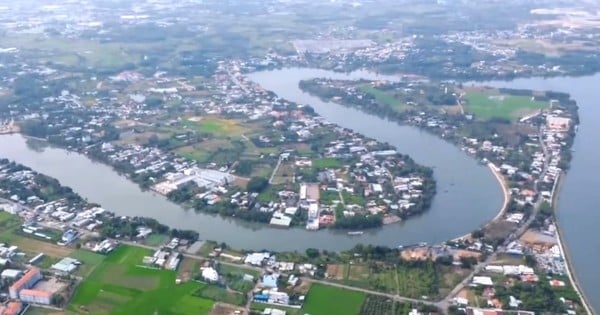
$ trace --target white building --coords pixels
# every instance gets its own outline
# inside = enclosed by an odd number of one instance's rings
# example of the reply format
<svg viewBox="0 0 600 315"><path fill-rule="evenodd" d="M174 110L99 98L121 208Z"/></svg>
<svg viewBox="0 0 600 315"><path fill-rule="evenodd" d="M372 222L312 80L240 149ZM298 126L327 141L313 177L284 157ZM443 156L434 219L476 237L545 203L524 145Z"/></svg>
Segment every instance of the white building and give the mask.
<svg viewBox="0 0 600 315"><path fill-rule="evenodd" d="M7 279L14 280L21 276L24 273L20 270L16 269L6 269L5 271L4 269L0 275L0 277L2 280Z"/></svg>
<svg viewBox="0 0 600 315"><path fill-rule="evenodd" d="M216 270L210 267L207 267L202 270L202 278L209 282L216 282L219 280L219 276Z"/></svg>

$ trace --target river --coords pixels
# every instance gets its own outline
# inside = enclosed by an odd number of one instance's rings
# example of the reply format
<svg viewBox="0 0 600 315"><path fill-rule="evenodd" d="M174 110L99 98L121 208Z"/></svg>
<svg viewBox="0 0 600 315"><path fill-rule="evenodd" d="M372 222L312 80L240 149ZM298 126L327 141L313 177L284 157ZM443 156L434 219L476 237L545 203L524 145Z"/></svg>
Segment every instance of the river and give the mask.
<svg viewBox="0 0 600 315"><path fill-rule="evenodd" d="M422 242L437 243L468 233L494 217L502 203L501 189L491 172L454 146L432 135L411 127L400 126L392 122L332 103L324 102L301 91L298 86L299 80L332 75L339 79L374 78L378 76L367 72L358 72L347 75L318 70L296 69L288 69L251 74L252 80L283 97L302 104L310 104L325 118L342 126L353 129L375 139L393 144L400 151L413 157L417 162L434 168L439 191L429 211L422 215L397 224L388 225L379 229L366 231L362 236L348 236L345 232L326 230L315 232L297 228L286 230L276 229L186 210L151 192L140 191L139 187L113 171L107 166L92 161L82 155L49 146L44 142L24 138L19 135L0 135L0 156L11 159L57 179L90 201L95 202L120 215L153 217L163 223L176 228L197 230L202 238L223 241L236 248L284 250L303 250L310 247L331 250L348 249L358 243L393 246Z"/></svg>

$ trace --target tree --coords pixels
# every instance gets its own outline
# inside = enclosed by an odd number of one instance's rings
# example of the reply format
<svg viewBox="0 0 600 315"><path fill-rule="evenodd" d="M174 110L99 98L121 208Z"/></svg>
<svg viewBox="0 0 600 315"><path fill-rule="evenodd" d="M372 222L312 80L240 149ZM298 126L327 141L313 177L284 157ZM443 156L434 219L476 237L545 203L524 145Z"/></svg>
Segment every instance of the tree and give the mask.
<svg viewBox="0 0 600 315"><path fill-rule="evenodd" d="M473 267L473 266L477 264L477 259L474 257L460 257L461 267L465 269L469 269Z"/></svg>
<svg viewBox="0 0 600 315"><path fill-rule="evenodd" d="M235 170L238 175L242 175L246 176L251 174L253 167L254 162L247 160L242 160L241 162L240 160L235 169Z"/></svg>
<svg viewBox="0 0 600 315"><path fill-rule="evenodd" d="M485 236L484 231L482 230L476 230L471 233L471 237L475 239L481 238Z"/></svg>
<svg viewBox="0 0 600 315"><path fill-rule="evenodd" d="M527 266L531 267L535 267L537 263L536 258L532 255L528 255L530 254L526 255L525 256L525 262Z"/></svg>
<svg viewBox="0 0 600 315"><path fill-rule="evenodd" d="M48 133L48 129L47 124L43 121L35 119L31 119L33 120L27 120L22 123L20 127L22 132L27 135L40 138L46 138L46 137Z"/></svg>
<svg viewBox="0 0 600 315"><path fill-rule="evenodd" d="M258 193L262 192L268 187L269 183L267 179L263 177L252 177L249 181L247 185L247 191L250 192L254 192Z"/></svg>
<svg viewBox="0 0 600 315"><path fill-rule="evenodd" d="M312 259L316 259L315 258L319 257L320 253L319 250L318 250L314 248L308 248L307 250L306 248L306 253L307 257L308 257Z"/></svg>
<svg viewBox="0 0 600 315"><path fill-rule="evenodd" d="M51 298L51 303L52 305L61 306L65 300L63 296L59 294L53 294Z"/></svg>

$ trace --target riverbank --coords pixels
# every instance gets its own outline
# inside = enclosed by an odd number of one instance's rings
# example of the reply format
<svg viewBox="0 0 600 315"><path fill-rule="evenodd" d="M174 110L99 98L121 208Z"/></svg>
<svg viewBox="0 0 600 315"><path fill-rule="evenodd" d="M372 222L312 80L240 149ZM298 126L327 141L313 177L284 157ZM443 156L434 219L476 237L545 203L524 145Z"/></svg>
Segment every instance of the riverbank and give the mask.
<svg viewBox="0 0 600 315"><path fill-rule="evenodd" d="M565 262L566 272L569 280L580 299L583 306L587 314L592 315L596 314L587 297L581 287L577 277L572 266L570 256L568 252L568 247L563 237L561 229L559 225L558 220L555 220L556 230L556 234L559 248ZM552 205L554 208L558 203L559 197L559 193L562 187L562 180L564 176L564 173L561 173L558 177L553 188L553 192Z"/></svg>
<svg viewBox="0 0 600 315"><path fill-rule="evenodd" d="M491 224L499 219L505 214L507 209L510 202L510 197L511 193L506 181L498 168L492 163L489 161L487 165L490 170L502 188L504 201L498 212L495 217L486 223L482 228L488 227ZM450 240L454 242L470 237L471 233L466 234L461 236Z"/></svg>

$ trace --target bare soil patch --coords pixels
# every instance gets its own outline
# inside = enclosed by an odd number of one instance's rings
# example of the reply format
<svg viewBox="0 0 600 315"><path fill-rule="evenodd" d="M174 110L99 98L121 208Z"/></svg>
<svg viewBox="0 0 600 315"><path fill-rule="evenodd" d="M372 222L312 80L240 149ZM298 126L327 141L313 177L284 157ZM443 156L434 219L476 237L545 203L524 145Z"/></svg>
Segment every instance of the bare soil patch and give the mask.
<svg viewBox="0 0 600 315"><path fill-rule="evenodd" d="M72 248L58 245L46 242L36 240L24 237L20 237L15 243L21 250L33 254L43 253L51 257L61 258L67 256L74 251Z"/></svg>

